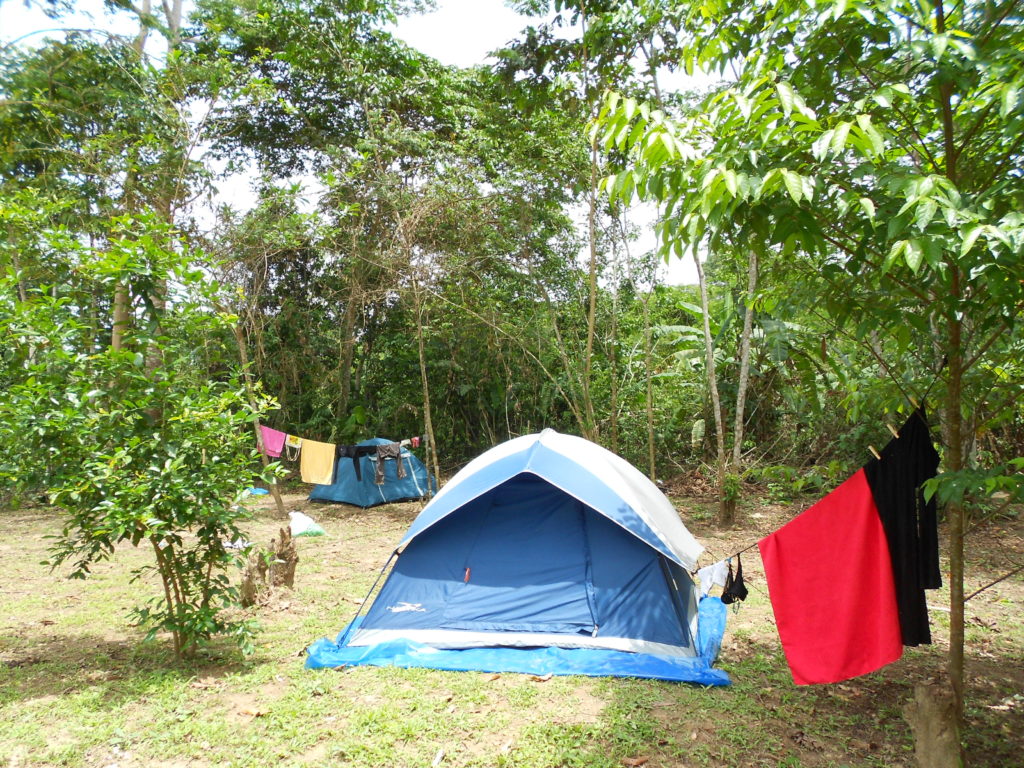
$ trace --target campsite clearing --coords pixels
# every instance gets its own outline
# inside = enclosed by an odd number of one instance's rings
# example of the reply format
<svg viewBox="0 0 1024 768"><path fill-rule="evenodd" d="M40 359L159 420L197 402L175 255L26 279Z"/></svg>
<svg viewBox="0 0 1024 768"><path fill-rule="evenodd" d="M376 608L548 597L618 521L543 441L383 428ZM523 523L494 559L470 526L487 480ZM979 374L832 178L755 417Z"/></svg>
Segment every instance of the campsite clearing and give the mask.
<svg viewBox="0 0 1024 768"><path fill-rule="evenodd" d="M616 766L642 763L648 766L911 766L912 741L900 711L914 683L943 667L945 653L948 595L937 591L929 600L936 645L907 650L902 660L878 672L840 684L797 688L791 682L774 629L758 557L744 557L744 572L752 596L730 617L719 665L733 676L732 687L713 688L649 681L365 668L314 671L303 668L303 649L316 638L333 635L352 617L390 552L419 510L420 504L393 504L369 510L313 504L296 495L285 497L288 509L305 511L323 525L328 536L301 540L295 591L281 591L253 613L263 626L255 656L243 661L227 643L191 664L176 667L168 643L144 644L125 618L129 608L157 590L151 580L129 585L128 571L148 563L149 551L124 548L83 582L66 580L43 565L48 535L60 522L57 512L40 507L0 512L6 534L0 546L5 564L0 590L0 766L177 767L276 765L414 766L491 766ZM1024 579L1018 574L968 602L968 747L973 767L1013 765L1024 748ZM711 501L675 498L687 525L713 556L724 556L776 527L799 511L794 505L745 504L741 530L723 533L709 526ZM968 586L970 590L998 577L1024 538L1024 522L1000 520L970 539ZM283 523L262 496L249 528L251 540L265 544Z"/></svg>

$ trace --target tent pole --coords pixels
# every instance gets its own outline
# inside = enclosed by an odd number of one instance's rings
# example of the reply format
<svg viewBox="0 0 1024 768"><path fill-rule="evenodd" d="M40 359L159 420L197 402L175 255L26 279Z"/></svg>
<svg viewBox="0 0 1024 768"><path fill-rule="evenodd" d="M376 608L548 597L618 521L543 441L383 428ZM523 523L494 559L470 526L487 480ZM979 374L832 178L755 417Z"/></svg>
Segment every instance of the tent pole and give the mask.
<svg viewBox="0 0 1024 768"><path fill-rule="evenodd" d="M338 646L344 646L347 642L357 620L364 606L368 603L370 598L380 581L388 567L398 554L400 549L396 548L391 554L380 571L375 581L365 597L358 607L356 612L352 619L347 626L342 636L337 643Z"/></svg>

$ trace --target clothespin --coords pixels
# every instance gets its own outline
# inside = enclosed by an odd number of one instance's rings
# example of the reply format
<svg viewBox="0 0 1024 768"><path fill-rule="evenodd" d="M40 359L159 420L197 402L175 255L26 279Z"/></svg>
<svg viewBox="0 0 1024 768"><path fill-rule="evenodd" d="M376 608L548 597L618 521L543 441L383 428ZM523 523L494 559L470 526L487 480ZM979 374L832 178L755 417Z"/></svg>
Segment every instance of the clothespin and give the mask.
<svg viewBox="0 0 1024 768"><path fill-rule="evenodd" d="M881 460L881 457L879 453L873 446L869 445L868 448L871 453L876 459Z"/></svg>
<svg viewBox="0 0 1024 768"><path fill-rule="evenodd" d="M886 425L889 431L890 431L894 438L898 439L899 438L899 434L898 432L891 424L887 423Z"/></svg>

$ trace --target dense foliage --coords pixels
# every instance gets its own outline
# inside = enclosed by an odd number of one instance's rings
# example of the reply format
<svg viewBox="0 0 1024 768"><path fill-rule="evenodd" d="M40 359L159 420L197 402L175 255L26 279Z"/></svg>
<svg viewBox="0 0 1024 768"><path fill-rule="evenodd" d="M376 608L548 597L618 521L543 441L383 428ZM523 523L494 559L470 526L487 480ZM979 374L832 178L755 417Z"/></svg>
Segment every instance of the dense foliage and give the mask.
<svg viewBox="0 0 1024 768"><path fill-rule="evenodd" d="M177 654L189 654L216 634L232 634L244 650L251 646L252 623L232 618L222 610L238 601L231 580L240 555L228 545L242 539L245 510L238 504L253 473L252 409L238 379L228 371L211 376L211 367L229 365L220 350L203 346L224 321L209 312L207 277L195 267L196 253L176 253L159 221L151 217L116 219L102 250L83 248L65 228L53 227L42 213L53 213L40 198L28 198L29 210L10 200L4 207L6 221L34 221L38 227L21 239L59 260L66 269L58 283L6 276L0 280L0 376L5 394L0 403L0 437L8 447L0 464L0 479L7 490L26 498L39 493L66 513L63 529L52 533L52 565L68 564L71 577L84 578L96 562L112 557L118 544L152 547L155 564L134 573L137 579L154 570L164 589L134 611L136 622L151 632L169 631ZM144 306L153 307L148 292L159 278L174 282L174 306L156 316L150 309L139 309L136 326L121 349L112 348L89 300L114 282L125 283ZM154 368L146 362L156 352L162 363Z"/></svg>
<svg viewBox="0 0 1024 768"><path fill-rule="evenodd" d="M954 532L1019 500L1022 437L1019 312L1023 309L1021 30L1019 4L866 0L691 3L612 0L514 3L533 22L487 66L463 70L443 65L402 43L388 25L420 4L389 0L200 1L185 19L178 1L142 18L135 40L76 32L30 47L6 46L0 56L0 192L3 208L3 386L12 393L0 407L4 436L28 435L2 461L3 480L22 493L43 489L69 512L69 526L54 555L85 567L120 540L151 543L168 591L160 611L140 617L197 639L224 628L215 609L231 592L220 575L232 559L220 544L239 533L233 496L259 469L250 452L254 404L239 392L240 359L278 406L264 420L291 433L339 442L430 433L442 475L506 437L552 427L593 437L661 479L715 465L722 499L736 502L745 481L762 482L777 499L827 488L889 436L884 426L921 400L938 414L946 464L934 491L949 505ZM656 254L637 247L635 197L657 205L663 254L696 259L704 287L659 285ZM233 172L252 179L252 200L211 207L205 194ZM712 84L695 93L665 87L668 72L710 71ZM147 34L163 36L168 54L157 61L145 49Z"/></svg>

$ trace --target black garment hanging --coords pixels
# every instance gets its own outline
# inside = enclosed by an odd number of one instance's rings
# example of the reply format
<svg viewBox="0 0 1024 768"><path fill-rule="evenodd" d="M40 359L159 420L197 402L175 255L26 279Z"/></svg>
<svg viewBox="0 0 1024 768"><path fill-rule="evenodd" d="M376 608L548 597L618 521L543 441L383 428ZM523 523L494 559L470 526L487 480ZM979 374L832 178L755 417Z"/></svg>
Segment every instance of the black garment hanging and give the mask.
<svg viewBox="0 0 1024 768"><path fill-rule="evenodd" d="M918 408L898 431L899 438L893 438L881 451L881 459L871 459L864 469L889 545L903 645L913 646L930 643L931 639L924 590L940 588L941 580L938 558L938 539L935 497L926 502L920 487L923 483L936 475L940 458L933 445L923 408Z"/></svg>
<svg viewBox="0 0 1024 768"><path fill-rule="evenodd" d="M364 456L372 454L376 452L376 446L346 445L338 445L336 451L336 458L352 458L354 469L357 481L362 482L361 467L359 459Z"/></svg>
<svg viewBox="0 0 1024 768"><path fill-rule="evenodd" d="M731 604L738 601L741 602L745 600L748 595L748 590L743 581L742 564L739 554L736 554L737 566L735 576L733 575L731 560L729 564L729 572L723 590L721 597L721 601L725 604Z"/></svg>

